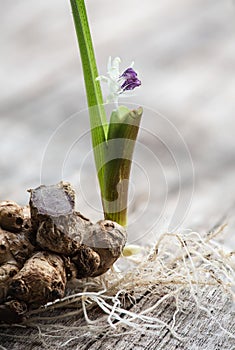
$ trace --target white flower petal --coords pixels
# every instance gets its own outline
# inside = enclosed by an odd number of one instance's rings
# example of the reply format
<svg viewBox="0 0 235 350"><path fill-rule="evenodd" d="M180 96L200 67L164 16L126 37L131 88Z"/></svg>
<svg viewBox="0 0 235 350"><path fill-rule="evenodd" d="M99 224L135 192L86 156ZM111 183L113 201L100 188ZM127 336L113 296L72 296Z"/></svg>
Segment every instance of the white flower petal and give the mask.
<svg viewBox="0 0 235 350"><path fill-rule="evenodd" d="M107 72L109 72L111 70L112 66L112 60L111 56L109 56L108 61L107 68Z"/></svg>
<svg viewBox="0 0 235 350"><path fill-rule="evenodd" d="M111 79L116 80L119 78L120 74L119 67L121 60L119 57L115 57L112 62L110 59L112 58L109 59L108 66L108 72L107 72Z"/></svg>
<svg viewBox="0 0 235 350"><path fill-rule="evenodd" d="M125 80L125 78L121 76L119 68L121 61L120 57L116 57L112 60L111 55L108 60L107 69L107 76L103 76L103 75L97 77L96 80L103 81L101 82L105 82L108 84L109 94L107 98L107 102L110 103L112 102L117 103L118 101L119 95L123 93L125 91L121 87L123 83ZM134 64L134 62L132 62L130 68L132 68Z"/></svg>

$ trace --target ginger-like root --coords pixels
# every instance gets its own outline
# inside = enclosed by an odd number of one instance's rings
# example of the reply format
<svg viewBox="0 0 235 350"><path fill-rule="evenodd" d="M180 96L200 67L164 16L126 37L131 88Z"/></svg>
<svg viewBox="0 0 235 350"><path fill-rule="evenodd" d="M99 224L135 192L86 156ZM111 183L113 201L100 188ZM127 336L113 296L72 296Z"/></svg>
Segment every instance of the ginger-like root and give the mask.
<svg viewBox="0 0 235 350"><path fill-rule="evenodd" d="M20 232L22 229L24 220L23 209L16 203L12 201L5 201L0 203L0 227L1 227L6 230L12 232Z"/></svg>
<svg viewBox="0 0 235 350"><path fill-rule="evenodd" d="M96 224L89 226L89 229L84 236L81 247L79 248L71 259L71 261L75 264L77 271L76 278L95 277L104 274L114 263L120 256L126 242L126 231L123 227L116 223L112 221L108 220L100 220Z"/></svg>
<svg viewBox="0 0 235 350"><path fill-rule="evenodd" d="M29 256L31 256L34 249L34 247L30 242L28 236L28 232L21 231L23 232L16 234L6 231L0 228L0 266L3 264L8 262L12 260L16 260L20 267L22 266Z"/></svg>
<svg viewBox="0 0 235 350"><path fill-rule="evenodd" d="M75 210L75 193L69 183L60 182L59 184L50 186L43 186L30 190L30 207L21 208L15 202L3 202L0 206L0 303L5 302L0 308L0 322L6 317L6 322L14 322L23 318L27 308L37 307L64 296L67 280L99 276L107 271L119 257L126 242L126 232L124 228L116 223L108 220L102 220L94 224ZM7 230L2 228L7 226Z"/></svg>
<svg viewBox="0 0 235 350"><path fill-rule="evenodd" d="M33 306L39 306L64 296L66 281L65 264L63 259L58 255L48 252L38 252L28 259L18 274L13 277L9 287L8 294L15 299L25 302Z"/></svg>
<svg viewBox="0 0 235 350"><path fill-rule="evenodd" d="M60 182L59 184L51 186L41 186L31 191L30 204L31 218L33 225L36 230L36 242L42 248L64 255L72 255L80 246L84 235L87 229L91 224L90 220L85 218L79 213L74 211L74 192L68 183Z"/></svg>
<svg viewBox="0 0 235 350"><path fill-rule="evenodd" d="M0 322L8 323L10 324L15 323L19 323L23 321L24 320L24 316L27 310L27 306L24 302L16 300L11 300L2 305L0 305Z"/></svg>
<svg viewBox="0 0 235 350"><path fill-rule="evenodd" d="M56 216L47 218L39 224L36 236L36 240L40 247L57 253L69 256L74 254L80 247L82 241L87 229L91 224L91 222L80 215L80 213L73 212L73 213L66 215L56 217Z"/></svg>
<svg viewBox="0 0 235 350"><path fill-rule="evenodd" d="M79 279L93 276L98 270L100 266L101 261L100 259L100 255L97 253L92 249L86 246L82 245L78 250L75 255L72 259L73 264L74 263L76 268L76 272L75 277Z"/></svg>
<svg viewBox="0 0 235 350"><path fill-rule="evenodd" d="M91 226L88 231L84 237L83 243L91 248L95 252L99 254L100 258L100 264L98 268L92 275L92 277L98 276L106 272L114 263L120 256L123 249L126 243L127 236L125 228L115 222L108 220L99 220L96 224Z"/></svg>
<svg viewBox="0 0 235 350"><path fill-rule="evenodd" d="M4 264L13 259L13 256L11 250L11 244L14 240L16 237L16 235L10 232L4 230L0 228L0 265Z"/></svg>
<svg viewBox="0 0 235 350"><path fill-rule="evenodd" d="M0 302L4 301L7 295L8 291L9 285L14 275L16 275L27 259L33 252L34 248L29 241L26 234L23 232L15 234L11 232L6 231L0 228Z"/></svg>
<svg viewBox="0 0 235 350"><path fill-rule="evenodd" d="M47 186L43 185L40 186L35 189L30 189L30 203L31 221L34 229L36 232L41 223L45 221L49 218L57 218L61 216L66 216L73 213L75 205L75 192L69 183L63 182L61 181L59 184Z"/></svg>
<svg viewBox="0 0 235 350"><path fill-rule="evenodd" d="M0 302L4 302L5 301L8 294L8 291L10 283L13 277L14 276L19 272L19 268L18 263L14 260L12 260L0 266Z"/></svg>
<svg viewBox="0 0 235 350"><path fill-rule="evenodd" d="M101 275L107 271L119 257L126 242L126 232L124 228L116 223L108 220L100 221L93 225L90 221L74 210L74 201L71 197L72 189L67 183L60 182L59 184L51 186L41 186L31 191L30 206L32 223L37 226L36 241L42 248L67 256L71 256L73 261L77 267L77 278L80 278Z"/></svg>

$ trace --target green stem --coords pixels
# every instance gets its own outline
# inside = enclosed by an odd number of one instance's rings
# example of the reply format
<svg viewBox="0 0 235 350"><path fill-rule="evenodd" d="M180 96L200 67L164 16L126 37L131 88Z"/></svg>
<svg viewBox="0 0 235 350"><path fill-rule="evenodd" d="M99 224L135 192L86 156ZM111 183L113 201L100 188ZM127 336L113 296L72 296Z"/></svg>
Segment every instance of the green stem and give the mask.
<svg viewBox="0 0 235 350"><path fill-rule="evenodd" d="M103 104L103 99L100 84L100 82L96 80L98 73L94 51L89 26L84 0L70 0L73 14L74 21L80 52L84 76L87 99L89 110L92 141L94 155L98 176L101 192L101 196L103 191L103 167L104 161L103 157L104 153L102 149L106 147L107 121L105 111ZM102 143L103 147L99 147Z"/></svg>
<svg viewBox="0 0 235 350"><path fill-rule="evenodd" d="M109 127L107 141L106 159L104 172L105 182L105 186L103 202L105 209L105 218L115 221L124 226L127 226L127 218L128 192L130 173L133 155L136 139L138 134L141 117L143 112L142 107L132 111L125 107L119 107L119 109L112 112Z"/></svg>
<svg viewBox="0 0 235 350"><path fill-rule="evenodd" d="M136 138L138 133L139 125L142 113L142 109L131 111L125 107L120 107L112 113L111 117L110 124L108 125L104 108L100 82L96 80L98 73L92 41L84 0L70 0L72 9L75 27L78 40L83 70L90 118L92 142L95 161L99 182L103 208L105 218L115 221L124 226L127 224L127 210L128 184L130 173L132 157Z"/></svg>

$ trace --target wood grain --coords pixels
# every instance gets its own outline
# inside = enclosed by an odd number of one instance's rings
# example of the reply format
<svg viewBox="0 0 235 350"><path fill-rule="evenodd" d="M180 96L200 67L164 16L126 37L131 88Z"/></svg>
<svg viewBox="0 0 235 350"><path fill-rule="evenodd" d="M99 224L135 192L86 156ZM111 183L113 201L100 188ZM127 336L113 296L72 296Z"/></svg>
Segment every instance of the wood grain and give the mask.
<svg viewBox="0 0 235 350"><path fill-rule="evenodd" d="M234 318L235 314L232 310L232 301L229 295L219 288L211 288L205 287L201 294L201 304L208 309L211 314L209 315L203 310L198 309L189 294L188 290L183 290L183 296L184 304L182 308L183 311L177 314L176 319L176 332L184 340L180 340L172 336L171 332L164 326L159 330L156 330L151 333L139 330L136 331L119 327L113 330L104 328L104 332L93 334L92 329L84 331L82 327L85 325L84 317L70 318L62 322L57 319L49 323L56 324L59 329L61 324L68 326L67 331L53 332L45 328L40 335L38 329L32 328L23 328L9 327L6 329L0 329L1 341L1 345L8 349L59 349L66 341L70 340L66 346L67 349L80 349L85 350L90 349L94 350L101 349L144 349L148 350L153 349L168 349L173 350L180 349L184 350L193 349L203 350L210 349L216 349L230 350L234 348L234 338L230 337L229 332L234 333L235 329ZM137 299L137 304L128 309L132 311L140 312L153 305L170 289L165 287L158 286L145 291L143 296ZM171 324L172 320L172 316L175 310L175 303L173 299L167 299L161 306L150 313L151 316L155 316L167 324ZM103 315L96 306L88 312L91 319L97 319ZM55 311L54 315L60 315L64 311ZM102 319L99 324L102 326ZM223 328L228 332L226 333Z"/></svg>

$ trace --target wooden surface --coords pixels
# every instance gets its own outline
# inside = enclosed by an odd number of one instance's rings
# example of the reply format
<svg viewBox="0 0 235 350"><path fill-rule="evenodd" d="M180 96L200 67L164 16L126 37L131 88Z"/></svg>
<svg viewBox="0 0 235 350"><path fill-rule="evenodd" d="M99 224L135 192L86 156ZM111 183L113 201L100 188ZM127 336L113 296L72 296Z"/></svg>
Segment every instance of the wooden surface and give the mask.
<svg viewBox="0 0 235 350"><path fill-rule="evenodd" d="M234 31L235 6L233 0L147 0L120 0L112 3L107 0L87 0L100 73L105 74L108 56L121 56L125 69L133 59L141 77L143 84L132 97L122 99L122 103L132 103L144 106L144 115L132 174L131 197L129 221L129 242L152 243L163 230L179 228L190 228L203 232L209 230L224 217L229 224L224 241L228 247L234 249L235 177L235 60ZM83 112L71 119L72 115L86 107L82 76L69 3L65 0L43 0L37 3L27 0L6 1L1 2L0 25L1 32L0 79L1 88L0 101L0 122L1 140L0 169L0 200L9 199L25 204L28 200L26 189L38 186L40 182L54 183L63 179L71 181L75 185L79 196L78 209L94 221L102 216L90 147L87 112ZM181 345L168 335L160 337L148 337L146 349L155 349L157 342L159 349L205 349L213 348L210 342L214 341L214 348L231 349L232 341L224 334L209 336L217 333L217 327L199 318L196 328L192 317L189 329L184 331L191 337L191 343ZM229 313L230 303L223 295L220 302L216 291L211 303L218 305L218 318L226 320L235 316ZM7 348L25 349L25 343L4 339L1 344ZM103 338L93 344L91 349L108 348ZM119 339L118 348L130 343L130 335ZM143 338L130 348L137 349L145 347ZM110 348L117 347L117 338L110 339ZM30 344L27 348L40 349L40 345Z"/></svg>
<svg viewBox="0 0 235 350"><path fill-rule="evenodd" d="M229 333L234 333L235 329L235 325L234 321L235 315L234 310L232 313L232 302L224 290L206 287L201 294L201 306L205 307L212 313L209 315L203 310L198 309L190 298L187 290L183 292L184 306L181 305L183 311L178 313L176 317L177 326L175 330L178 336L184 339L178 340L167 328L163 326L158 330L149 333L140 329L136 331L119 327L115 329L105 330L95 337L92 329L84 331L83 327L85 324L83 317L76 318L70 317L70 319L62 322L57 320L50 321L50 324L56 324L54 331L49 328L44 327L40 333L36 327L26 328L9 328L0 329L1 345L10 350L27 349L63 349L63 346L67 349L95 350L100 349L121 349L172 350L180 349L185 350L205 350L209 349L218 350L232 350L235 346L235 339L231 337ZM138 312L152 306L166 293L167 289L157 286L151 290L146 290L143 296L138 299L136 305L132 306L129 310ZM172 322L172 315L175 310L175 300L170 298L159 307L152 311L149 315L158 317L169 326ZM97 319L101 313L94 307L88 314L91 319ZM62 325L65 325L71 329L58 331ZM125 335L125 330L130 333Z"/></svg>

